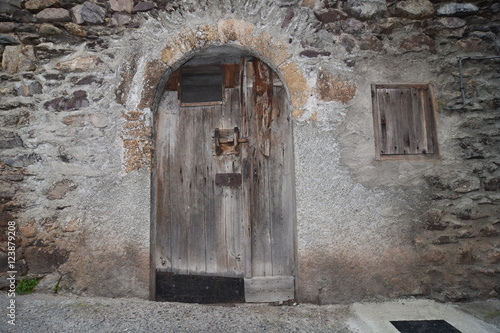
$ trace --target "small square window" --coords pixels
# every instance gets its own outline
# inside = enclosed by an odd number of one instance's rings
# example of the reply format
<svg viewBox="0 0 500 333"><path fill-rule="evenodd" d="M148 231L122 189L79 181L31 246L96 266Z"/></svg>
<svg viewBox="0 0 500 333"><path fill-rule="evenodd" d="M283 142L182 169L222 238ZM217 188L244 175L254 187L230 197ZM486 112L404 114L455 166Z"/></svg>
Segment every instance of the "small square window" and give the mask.
<svg viewBox="0 0 500 333"><path fill-rule="evenodd" d="M180 96L181 104L185 106L194 105L199 105L222 104L223 78L223 74L221 66L195 66L197 67L182 68L180 83Z"/></svg>
<svg viewBox="0 0 500 333"><path fill-rule="evenodd" d="M430 159L439 157L438 150L436 128L435 110L432 90L428 84L372 84L372 100L374 127L376 155L376 160L401 159Z"/></svg>

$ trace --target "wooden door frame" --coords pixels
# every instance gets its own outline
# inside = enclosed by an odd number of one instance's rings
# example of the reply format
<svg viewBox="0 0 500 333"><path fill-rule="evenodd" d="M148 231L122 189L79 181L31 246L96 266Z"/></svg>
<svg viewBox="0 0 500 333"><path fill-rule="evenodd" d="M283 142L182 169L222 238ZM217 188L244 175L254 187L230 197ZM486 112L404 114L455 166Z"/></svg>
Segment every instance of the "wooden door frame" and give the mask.
<svg viewBox="0 0 500 333"><path fill-rule="evenodd" d="M156 294L156 249L157 237L156 233L157 221L156 210L157 200L156 196L157 184L156 154L154 149L152 158L150 196L151 196L150 217L150 244L149 287L149 300L155 300ZM295 270L295 299L299 294L298 259L296 203L295 168L293 122L291 114L290 95L286 82L282 80L286 93L286 98L284 108L287 115L291 120L289 125L291 150L291 171L290 181L292 185L292 220L293 240L293 257ZM198 55L203 54L203 49L195 54L191 54L180 60L173 66L168 68L162 76L155 90L151 107L152 115L152 142L156 150L157 134L157 121L160 102L164 94L164 90L171 75L188 61ZM276 75L281 76L276 66L269 66ZM259 55L255 55L255 52L248 51L247 54L262 59Z"/></svg>

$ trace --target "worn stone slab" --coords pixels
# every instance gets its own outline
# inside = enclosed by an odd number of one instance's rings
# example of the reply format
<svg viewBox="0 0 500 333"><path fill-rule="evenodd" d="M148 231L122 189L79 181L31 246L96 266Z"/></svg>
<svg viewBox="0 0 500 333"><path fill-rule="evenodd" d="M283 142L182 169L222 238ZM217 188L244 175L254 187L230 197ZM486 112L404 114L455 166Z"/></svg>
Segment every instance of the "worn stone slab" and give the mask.
<svg viewBox="0 0 500 333"><path fill-rule="evenodd" d="M34 71L36 68L37 60L35 56L34 49L33 45L19 45L17 46L6 46L3 54L2 63L2 67L6 72L11 73L15 73L21 71Z"/></svg>
<svg viewBox="0 0 500 333"><path fill-rule="evenodd" d="M325 8L314 12L315 15L318 20L323 23L330 23L340 21L346 19L348 16L348 14L341 10L332 8Z"/></svg>
<svg viewBox="0 0 500 333"><path fill-rule="evenodd" d="M396 3L395 10L396 15L412 19L422 19L430 17L434 12L434 5L430 1L426 0L409 0L405 1L401 1Z"/></svg>
<svg viewBox="0 0 500 333"><path fill-rule="evenodd" d="M18 41L12 37L7 35L1 35L0 38L0 45L6 46L7 45L18 45L20 44L19 41Z"/></svg>
<svg viewBox="0 0 500 333"><path fill-rule="evenodd" d="M66 179L63 180L58 182L52 186L49 190L46 195L49 200L51 200L62 199L68 192L73 191L78 187L75 183L70 180Z"/></svg>
<svg viewBox="0 0 500 333"><path fill-rule="evenodd" d="M71 34L80 37L86 37L88 33L87 32L84 27L81 26L72 22L71 22L64 24L65 29Z"/></svg>
<svg viewBox="0 0 500 333"><path fill-rule="evenodd" d="M39 10L47 8L59 3L59 1L57 0L28 0L30 1L26 1L24 5L26 9L31 10Z"/></svg>
<svg viewBox="0 0 500 333"><path fill-rule="evenodd" d="M61 8L47 8L36 14L36 19L40 22L52 23L53 22L66 22L70 21L70 14L68 10Z"/></svg>
<svg viewBox="0 0 500 333"><path fill-rule="evenodd" d="M109 3L110 3L110 7L113 11L118 12L120 12L131 13L134 7L134 1L132 0L110 0Z"/></svg>
<svg viewBox="0 0 500 333"><path fill-rule="evenodd" d="M110 24L112 26L119 26L117 27L123 26L130 23L132 19L131 20L131 15L125 12L115 12L117 13L113 13L112 18Z"/></svg>
<svg viewBox="0 0 500 333"><path fill-rule="evenodd" d="M438 7L436 11L437 15L446 16L465 16L473 14L477 12L478 12L479 8L475 5L471 3L448 3Z"/></svg>
<svg viewBox="0 0 500 333"><path fill-rule="evenodd" d="M18 25L16 23L12 22L0 22L0 33L6 33L15 31Z"/></svg>
<svg viewBox="0 0 500 333"><path fill-rule="evenodd" d="M151 2L139 2L134 6L132 11L135 12L145 12L150 10L156 7L155 3Z"/></svg>
<svg viewBox="0 0 500 333"><path fill-rule="evenodd" d="M41 36L46 36L59 35L63 34L63 31L60 29L51 24L46 23L39 25L39 32Z"/></svg>
<svg viewBox="0 0 500 333"><path fill-rule="evenodd" d="M387 11L387 6L385 0L347 0L344 8L346 12L356 18L364 20L380 17L384 15Z"/></svg>
<svg viewBox="0 0 500 333"><path fill-rule="evenodd" d="M37 21L35 17L32 14L25 11L19 10L17 10L13 12L12 17L13 20L20 23L34 23Z"/></svg>
<svg viewBox="0 0 500 333"><path fill-rule="evenodd" d="M61 62L57 64L55 68L62 71L67 72L83 72L87 71L91 68L96 64L98 58L93 56L87 57L82 57L80 56L73 59L66 61Z"/></svg>

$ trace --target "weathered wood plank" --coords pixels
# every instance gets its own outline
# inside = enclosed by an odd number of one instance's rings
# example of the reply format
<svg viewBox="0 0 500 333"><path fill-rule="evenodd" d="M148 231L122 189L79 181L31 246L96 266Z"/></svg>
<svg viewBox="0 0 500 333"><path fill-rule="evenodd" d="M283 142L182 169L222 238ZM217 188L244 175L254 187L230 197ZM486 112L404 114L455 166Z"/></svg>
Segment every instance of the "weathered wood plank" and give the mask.
<svg viewBox="0 0 500 333"><path fill-rule="evenodd" d="M167 91L178 91L180 82L180 70L176 70L170 75L169 80L168 80L164 90Z"/></svg>
<svg viewBox="0 0 500 333"><path fill-rule="evenodd" d="M207 177L211 183L211 187L213 192L213 196L207 199L213 201L213 208L214 212L213 219L206 221L208 234L207 237L207 272L214 274L224 274L228 269L226 252L227 248L225 214L226 214L224 206L225 197L224 188L215 185L215 174L219 173L223 173L219 159L215 153L215 145L213 136L211 140L212 149L210 150L211 156L207 164L210 168L210 173ZM222 105L213 110L208 121L211 131L214 132L216 128L221 128L225 109Z"/></svg>
<svg viewBox="0 0 500 333"><path fill-rule="evenodd" d="M187 150L187 162L189 173L186 174L187 180L185 183L190 185L185 189L188 195L187 200L191 201L186 213L186 217L188 252L188 271L191 273L201 273L206 271L206 245L204 241L205 237L205 192L206 188L204 183L206 161L208 158L206 144L210 142L211 134L203 122L203 114L211 112L211 108L205 108L201 109L193 108L183 108L182 112L186 113L192 123L190 127L190 132L186 133L185 140L191 143L186 144Z"/></svg>
<svg viewBox="0 0 500 333"><path fill-rule="evenodd" d="M294 276L271 276L269 277L258 277L246 278L244 279L245 293L245 302L268 302L285 301L294 299Z"/></svg>
<svg viewBox="0 0 500 333"><path fill-rule="evenodd" d="M224 64L223 66L224 76L224 80L223 80L225 89L226 88L238 88L240 83L240 67L239 69L240 64Z"/></svg>
<svg viewBox="0 0 500 333"><path fill-rule="evenodd" d="M171 249L171 224L170 226L171 214L170 196L169 185L169 166L170 142L169 137L170 133L167 129L175 116L178 105L177 96L176 92L167 92L164 96L159 108L156 129L157 137L155 150L156 158L156 257L156 268L171 269L171 260L172 256Z"/></svg>
<svg viewBox="0 0 500 333"><path fill-rule="evenodd" d="M382 128L382 120L380 106L379 108L380 102L380 97L378 93L377 86L372 83L371 88L372 103L373 113L374 137L375 149L375 156L378 161L381 155L381 151L383 148L383 143L382 137L383 139Z"/></svg>
<svg viewBox="0 0 500 333"><path fill-rule="evenodd" d="M421 96L423 108L423 115L425 118L425 128L427 136L427 144L428 154L433 154L438 155L437 142L437 135L436 118L433 101L434 101L432 89L430 87L426 92L426 94Z"/></svg>
<svg viewBox="0 0 500 333"><path fill-rule="evenodd" d="M251 190L252 170L251 154L249 154L250 148L253 144L250 134L249 123L251 120L250 109L248 99L248 94L249 90L247 87L249 79L247 72L248 65L245 57L242 57L240 64L240 98L241 122L241 133L243 137L249 138L249 142L243 145L240 150L241 168L242 178L243 182L242 187L241 225L242 245L243 252L242 265L245 277L251 277L252 273L251 237L251 224L252 218L251 205L252 207L250 188Z"/></svg>
<svg viewBox="0 0 500 333"><path fill-rule="evenodd" d="M421 110L422 105L421 94L421 90L413 89L411 92L412 96L410 105L412 112L407 116L411 119L410 136L410 154L420 154L424 143L425 138L425 134L423 133L422 124L420 113L418 110Z"/></svg>
<svg viewBox="0 0 500 333"><path fill-rule="evenodd" d="M271 222L270 215L268 163L269 164L268 158L260 151L262 137L261 137L258 124L258 118L255 112L251 114L250 129L250 136L252 144L249 147L250 170L251 174L250 187L249 192L250 200L251 235L252 271L251 276L261 276L272 275L272 258L271 235ZM256 110L255 105L257 101L253 98L249 98L250 110Z"/></svg>
<svg viewBox="0 0 500 333"><path fill-rule="evenodd" d="M410 118L413 114L412 109L412 91L409 89L400 89L400 106L397 111L399 120L400 120L399 127L400 131L399 136L400 140L399 141L398 154L404 154L402 155L410 154L410 126L411 122L412 122Z"/></svg>
<svg viewBox="0 0 500 333"><path fill-rule="evenodd" d="M254 99L254 103L259 139L259 146L261 151L264 156L270 156L271 134L272 102L272 73L269 67L265 63L255 58L253 62L254 76L254 82L252 92L252 98Z"/></svg>
<svg viewBox="0 0 500 333"><path fill-rule="evenodd" d="M290 120L285 112L285 103L286 93L284 88L279 87L275 87L273 92L272 115L272 124L271 154L269 158L269 192L271 225L272 247L272 276L281 276L286 275L291 277L294 273L294 253L293 230L293 208L291 205L293 198L293 194L291 180L291 174L293 157L292 152L291 141Z"/></svg>
<svg viewBox="0 0 500 333"><path fill-rule="evenodd" d="M232 273L236 276L243 276L243 269L241 263L241 256L242 256L240 228L241 198L241 187L223 187L224 199L222 203L225 214L226 242L227 268L228 273ZM222 120L221 127L229 129L240 126L241 122L240 102L239 99L240 94L238 88L227 88L225 91L225 102L224 115ZM239 155L230 154L232 155L225 155L217 156L221 173L241 173Z"/></svg>
<svg viewBox="0 0 500 333"><path fill-rule="evenodd" d="M249 147L249 155L252 161L252 177L250 193L251 207L251 218L252 230L251 239L252 261L252 276L263 276L272 275L273 268L272 257L272 228L270 195L269 170L270 169L268 156L270 155L271 133L272 101L272 78L270 70L264 63L257 59L254 59L252 68L253 82L249 100L251 113L250 128L250 136L253 144Z"/></svg>
<svg viewBox="0 0 500 333"><path fill-rule="evenodd" d="M183 204L190 201L190 193L189 193L191 169L191 162L188 158L192 155L193 145L192 140L186 140L193 131L193 123L190 118L190 113L180 109L177 121L171 123L171 142L176 145L171 147L170 166L171 173L170 174L171 205L172 213L172 266L175 271L181 274L189 274L188 250L189 246L188 233L191 223L189 207L190 206Z"/></svg>

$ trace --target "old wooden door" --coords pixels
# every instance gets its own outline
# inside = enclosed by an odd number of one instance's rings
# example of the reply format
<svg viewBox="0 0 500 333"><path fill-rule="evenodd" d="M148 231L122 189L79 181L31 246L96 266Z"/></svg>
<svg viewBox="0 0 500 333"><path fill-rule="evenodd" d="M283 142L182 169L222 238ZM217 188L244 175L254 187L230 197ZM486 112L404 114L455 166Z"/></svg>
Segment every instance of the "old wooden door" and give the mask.
<svg viewBox="0 0 500 333"><path fill-rule="evenodd" d="M290 118L286 110L286 95L283 86L267 65L257 59L248 60L244 56L240 63L183 67L171 76L158 111L156 153L156 298L160 300L196 302L218 302L244 300L251 302L288 300L294 298L295 269L292 170L292 150Z"/></svg>

